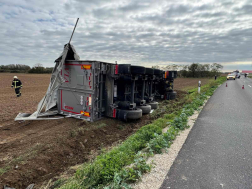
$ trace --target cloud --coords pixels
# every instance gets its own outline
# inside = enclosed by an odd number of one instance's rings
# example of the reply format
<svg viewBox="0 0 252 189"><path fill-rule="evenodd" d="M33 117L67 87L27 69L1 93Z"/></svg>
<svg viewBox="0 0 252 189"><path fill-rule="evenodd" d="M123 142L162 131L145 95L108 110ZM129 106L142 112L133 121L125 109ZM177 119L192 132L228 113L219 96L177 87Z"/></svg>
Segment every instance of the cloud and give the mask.
<svg viewBox="0 0 252 189"><path fill-rule="evenodd" d="M240 15L247 15L245 14L251 15L252 13L252 4L244 4L243 6L235 8L234 10Z"/></svg>
<svg viewBox="0 0 252 189"><path fill-rule="evenodd" d="M20 63L32 66L37 63L41 63L45 66L54 66L54 61L63 50L63 45L69 41L76 19L80 18L78 26L73 37L72 42L81 58L85 60L97 60L110 62L129 63L148 66L173 63L184 64L189 64L193 62L208 63L217 62L227 66L251 65L252 59L251 47L252 41L252 4L245 0L238 1L226 0L183 1L149 0L144 1L138 0L112 0L108 1L96 0L49 0L40 1L30 0L1 0L0 5L0 20L1 24L0 33L0 64Z"/></svg>

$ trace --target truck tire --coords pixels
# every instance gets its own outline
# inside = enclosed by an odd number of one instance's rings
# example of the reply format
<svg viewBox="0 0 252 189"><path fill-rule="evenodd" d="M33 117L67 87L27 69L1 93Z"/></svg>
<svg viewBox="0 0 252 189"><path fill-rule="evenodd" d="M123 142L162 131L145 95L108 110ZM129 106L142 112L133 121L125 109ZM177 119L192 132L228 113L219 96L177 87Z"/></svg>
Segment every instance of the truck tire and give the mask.
<svg viewBox="0 0 252 189"><path fill-rule="evenodd" d="M117 104L119 109L124 110L129 110L130 106L130 102L128 101L121 101Z"/></svg>
<svg viewBox="0 0 252 189"><path fill-rule="evenodd" d="M154 69L152 68L146 68L146 73L144 74L150 75L154 75Z"/></svg>
<svg viewBox="0 0 252 189"><path fill-rule="evenodd" d="M166 93L167 97L166 96L167 100L172 100L176 98L176 94L178 94L174 91L170 92L168 92Z"/></svg>
<svg viewBox="0 0 252 189"><path fill-rule="evenodd" d="M152 106L151 107L151 109L157 109L158 107L158 102L153 101L153 102L148 103L148 105Z"/></svg>
<svg viewBox="0 0 252 189"><path fill-rule="evenodd" d="M118 73L121 74L130 74L130 70L131 64L118 64Z"/></svg>
<svg viewBox="0 0 252 189"><path fill-rule="evenodd" d="M135 110L125 110L117 109L117 118L123 120L128 121L126 120L131 120L140 119L142 116L142 110L138 108Z"/></svg>
<svg viewBox="0 0 252 189"><path fill-rule="evenodd" d="M131 66L131 74L145 74L145 67L139 66Z"/></svg>
<svg viewBox="0 0 252 189"><path fill-rule="evenodd" d="M142 111L142 114L146 114L150 113L151 109L151 106L147 104L142 106L137 106L138 109L139 107Z"/></svg>
<svg viewBox="0 0 252 189"><path fill-rule="evenodd" d="M162 75L163 73L163 71L158 69L154 69L154 74L157 75Z"/></svg>

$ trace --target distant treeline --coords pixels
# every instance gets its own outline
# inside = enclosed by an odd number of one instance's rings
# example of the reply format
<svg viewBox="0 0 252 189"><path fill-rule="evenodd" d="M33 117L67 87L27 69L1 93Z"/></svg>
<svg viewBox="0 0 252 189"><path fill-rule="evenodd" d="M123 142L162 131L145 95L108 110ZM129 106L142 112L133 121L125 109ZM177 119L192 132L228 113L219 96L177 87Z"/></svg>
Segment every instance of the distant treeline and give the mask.
<svg viewBox="0 0 252 189"><path fill-rule="evenodd" d="M202 77L214 77L215 75L220 76L221 72L219 71L224 67L220 64L216 63L208 64L192 63L191 65L178 65L174 64L161 67L162 66L153 66L153 68L155 68L165 70L177 70L178 72L178 76L181 77L195 77L193 78Z"/></svg>
<svg viewBox="0 0 252 189"><path fill-rule="evenodd" d="M0 72L17 73L52 73L53 69L53 67L43 67L43 65L41 64L35 64L31 69L31 67L27 65L17 64L10 64L8 65L0 65Z"/></svg>

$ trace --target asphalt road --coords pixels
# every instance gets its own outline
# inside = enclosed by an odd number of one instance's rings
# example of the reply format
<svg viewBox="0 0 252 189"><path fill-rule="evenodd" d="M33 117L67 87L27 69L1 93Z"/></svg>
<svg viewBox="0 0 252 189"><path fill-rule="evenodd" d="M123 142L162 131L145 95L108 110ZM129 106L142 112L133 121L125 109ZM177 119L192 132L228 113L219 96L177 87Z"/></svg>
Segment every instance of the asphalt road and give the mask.
<svg viewBox="0 0 252 189"><path fill-rule="evenodd" d="M231 80L226 82L216 90L214 94L209 100L201 112L185 143L180 151L160 189L223 189L252 189L252 79L242 77L241 79ZM241 89L243 84L246 89ZM228 87L225 86L227 82Z"/></svg>

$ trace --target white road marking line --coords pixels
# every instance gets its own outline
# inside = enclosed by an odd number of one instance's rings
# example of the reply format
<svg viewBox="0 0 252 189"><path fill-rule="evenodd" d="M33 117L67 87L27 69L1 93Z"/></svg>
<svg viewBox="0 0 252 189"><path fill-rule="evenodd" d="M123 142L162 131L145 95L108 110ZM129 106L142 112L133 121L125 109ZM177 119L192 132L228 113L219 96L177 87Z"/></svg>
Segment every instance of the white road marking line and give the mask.
<svg viewBox="0 0 252 189"><path fill-rule="evenodd" d="M250 85L247 86L252 87Z"/></svg>

